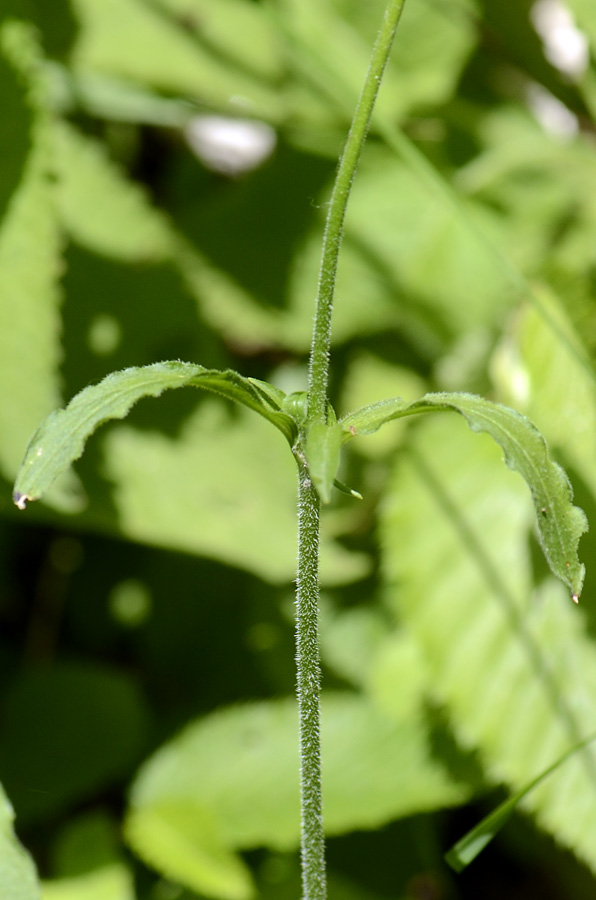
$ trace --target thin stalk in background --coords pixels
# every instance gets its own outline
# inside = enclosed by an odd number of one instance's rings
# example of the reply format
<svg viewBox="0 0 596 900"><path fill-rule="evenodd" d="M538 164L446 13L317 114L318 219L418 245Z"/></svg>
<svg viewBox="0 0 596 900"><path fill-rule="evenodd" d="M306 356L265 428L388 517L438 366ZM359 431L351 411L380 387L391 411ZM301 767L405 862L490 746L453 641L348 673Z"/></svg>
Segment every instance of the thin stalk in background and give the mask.
<svg viewBox="0 0 596 900"><path fill-rule="evenodd" d="M320 726L320 660L318 631L319 577L319 524L320 500L309 476L307 467L299 456L299 513L298 568L296 609L297 685L299 716L301 771L301 843L303 900L326 900L324 829L322 807ZM314 422L324 423L326 419L332 310L338 259L348 198L371 118L376 98L405 0L389 0L374 48L362 92L358 101L342 157L338 169L329 205L324 235L309 371L307 427Z"/></svg>

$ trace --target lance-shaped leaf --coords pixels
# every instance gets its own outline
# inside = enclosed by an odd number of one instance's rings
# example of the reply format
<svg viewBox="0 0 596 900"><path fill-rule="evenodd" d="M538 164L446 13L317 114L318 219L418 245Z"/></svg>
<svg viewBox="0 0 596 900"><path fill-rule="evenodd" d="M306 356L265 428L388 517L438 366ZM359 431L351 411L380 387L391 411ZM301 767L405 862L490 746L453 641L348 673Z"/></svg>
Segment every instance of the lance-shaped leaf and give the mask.
<svg viewBox="0 0 596 900"><path fill-rule="evenodd" d="M18 473L13 496L14 501L19 508L24 508L27 500L37 500L57 477L82 455L86 439L106 420L124 418L133 405L143 397L160 395L164 390L179 388L187 385L201 388L236 401L257 412L274 424L292 445L297 433L294 421L268 401L264 392L257 389L250 381L231 370L223 371L207 369L199 365L170 360L143 367L133 367L109 375L98 384L86 388L74 397L66 408L53 412L33 435Z"/></svg>
<svg viewBox="0 0 596 900"><path fill-rule="evenodd" d="M485 817L450 849L445 855L445 859L456 872L462 872L480 853L492 840L508 820L520 803L530 792L564 764L569 758L596 740L596 735L592 734L588 737L566 752L554 763L541 773L522 789L504 801L495 809Z"/></svg>
<svg viewBox="0 0 596 900"><path fill-rule="evenodd" d="M396 398L367 406L342 418L339 423L344 431L344 441L358 434L372 434L388 421L414 414L450 410L457 411L465 417L472 430L487 433L503 448L507 465L521 474L529 486L537 515L538 536L545 556L553 573L568 586L576 603L581 592L585 569L576 556L580 536L587 530L587 521L584 512L572 504L573 492L568 478L563 469L551 459L545 439L529 419L512 409L477 396L465 393L431 393L412 403Z"/></svg>

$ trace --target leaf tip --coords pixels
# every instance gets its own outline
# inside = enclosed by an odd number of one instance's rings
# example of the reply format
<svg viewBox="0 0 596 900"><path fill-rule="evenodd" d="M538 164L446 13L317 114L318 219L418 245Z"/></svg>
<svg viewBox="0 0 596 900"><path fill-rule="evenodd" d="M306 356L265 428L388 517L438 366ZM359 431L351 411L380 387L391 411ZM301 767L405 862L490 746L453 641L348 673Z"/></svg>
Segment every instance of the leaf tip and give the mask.
<svg viewBox="0 0 596 900"><path fill-rule="evenodd" d="M449 865L452 870L459 874L465 869L466 865L460 858L453 848L444 855L445 862Z"/></svg>
<svg viewBox="0 0 596 900"><path fill-rule="evenodd" d="M357 499L362 500L364 496L354 489L348 487L338 480L334 478L333 484L337 489L344 493Z"/></svg>
<svg viewBox="0 0 596 900"><path fill-rule="evenodd" d="M27 501L31 501L33 498L25 494L15 490L12 498L14 503L19 510L25 510Z"/></svg>

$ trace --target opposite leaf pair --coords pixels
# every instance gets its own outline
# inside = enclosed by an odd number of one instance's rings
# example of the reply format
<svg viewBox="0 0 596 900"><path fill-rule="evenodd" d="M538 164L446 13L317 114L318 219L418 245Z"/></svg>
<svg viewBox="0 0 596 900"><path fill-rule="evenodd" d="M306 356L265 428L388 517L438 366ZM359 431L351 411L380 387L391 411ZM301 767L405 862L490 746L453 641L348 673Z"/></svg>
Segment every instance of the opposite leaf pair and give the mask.
<svg viewBox="0 0 596 900"><path fill-rule="evenodd" d="M323 503L329 503L332 485L347 490L336 479L342 446L354 436L372 434L387 422L410 415L453 410L464 416L473 431L488 433L503 449L507 466L520 472L530 489L537 517L537 526L540 543L553 573L566 584L577 603L583 583L584 567L576 557L579 538L587 529L587 520L582 510L572 505L572 489L564 470L551 460L544 438L529 420L514 410L474 395L463 393L430 393L414 403L395 398L366 406L337 420L329 406L327 423L309 422L306 393L298 392L288 395L268 383L244 377L231 370L211 370L195 364L170 361L114 372L98 384L86 388L74 397L66 408L52 413L32 436L16 480L13 498L19 508L40 497L60 474L82 455L86 440L103 422L124 417L138 400L147 396L159 396L164 390L188 386L199 387L242 404L263 416L283 433L296 456L306 461L312 481Z"/></svg>

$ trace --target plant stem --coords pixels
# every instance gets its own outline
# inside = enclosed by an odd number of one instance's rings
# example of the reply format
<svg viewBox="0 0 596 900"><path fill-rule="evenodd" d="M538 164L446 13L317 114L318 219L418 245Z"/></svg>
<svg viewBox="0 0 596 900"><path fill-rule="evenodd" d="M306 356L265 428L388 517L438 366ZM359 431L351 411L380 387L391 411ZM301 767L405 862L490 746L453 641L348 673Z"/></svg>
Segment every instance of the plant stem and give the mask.
<svg viewBox="0 0 596 900"><path fill-rule="evenodd" d="M318 634L318 592L319 524L319 499L305 465L299 461L299 541L296 612L297 685L300 731L301 784L301 843L303 896L304 900L325 900L326 895L323 818L322 813L320 733L320 660Z"/></svg>
<svg viewBox="0 0 596 900"><path fill-rule="evenodd" d="M369 126L376 98L405 0L389 0L375 45L362 91L357 104L343 154L339 164L329 206L324 234L313 335L310 358L308 405L308 417L310 421L325 422L326 415L331 335L331 321L339 251L342 239L345 214L351 187Z"/></svg>
<svg viewBox="0 0 596 900"><path fill-rule="evenodd" d="M299 522L296 612L297 683L299 716L301 771L301 840L303 900L327 900L322 806L320 724L320 659L318 635L318 609L319 525L320 499L312 483L301 450L297 448L299 484ZM308 408L306 428L314 422L324 423L326 419L332 310L339 252L348 197L370 122L375 101L405 0L389 0L337 173L328 211L324 237L309 373Z"/></svg>

